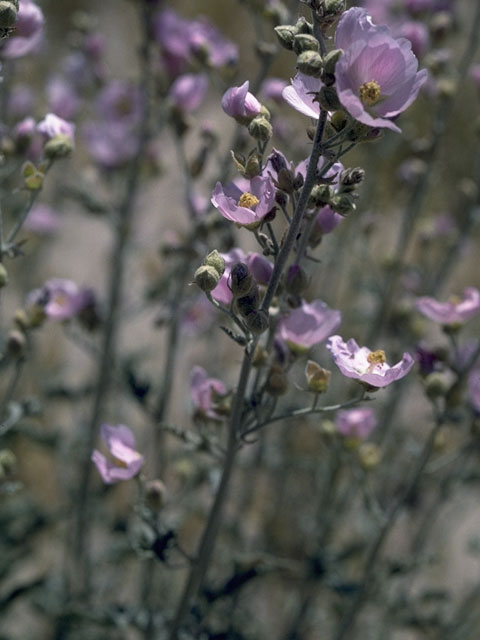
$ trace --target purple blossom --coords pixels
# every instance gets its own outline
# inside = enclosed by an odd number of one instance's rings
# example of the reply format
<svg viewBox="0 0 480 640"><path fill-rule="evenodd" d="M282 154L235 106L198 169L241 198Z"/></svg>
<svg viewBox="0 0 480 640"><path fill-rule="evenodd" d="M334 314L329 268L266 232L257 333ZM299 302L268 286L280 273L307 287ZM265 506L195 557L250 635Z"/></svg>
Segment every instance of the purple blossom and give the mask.
<svg viewBox="0 0 480 640"><path fill-rule="evenodd" d="M283 97L287 103L295 109L303 114L315 119L319 119L320 105L315 99L317 94L320 90L322 84L320 80L298 72L295 77L291 80L291 84L283 90Z"/></svg>
<svg viewBox="0 0 480 640"><path fill-rule="evenodd" d="M180 110L186 112L193 112L200 106L204 99L208 88L208 78L206 74L183 74L174 81L170 89L169 94L170 99L174 106Z"/></svg>
<svg viewBox="0 0 480 640"><path fill-rule="evenodd" d="M344 13L339 22L335 36L335 46L344 51L336 66L336 86L339 99L345 109L357 120L372 127L387 128L397 132L402 131L391 121L407 108L415 99L421 87L427 78L427 70L417 72L418 62L411 49L411 43L403 38L395 39L387 26L376 26L363 8L353 7Z"/></svg>
<svg viewBox="0 0 480 640"><path fill-rule="evenodd" d="M138 137L132 130L130 126L118 121L113 121L109 122L90 122L86 123L83 129L83 136L89 152L97 163L108 169L113 169L124 165L136 154L138 147Z"/></svg>
<svg viewBox="0 0 480 640"><path fill-rule="evenodd" d="M326 345L340 370L344 376L356 379L371 386L379 388L386 386L408 374L414 363L412 356L405 352L401 361L391 367L387 364L384 351L372 351L366 347L360 347L353 338L345 342L341 336L336 335L329 338Z"/></svg>
<svg viewBox="0 0 480 640"><path fill-rule="evenodd" d="M53 278L47 281L42 288L32 291L29 295L27 301L30 304L36 304L42 306L48 318L61 321L67 320L79 314L85 307L91 303L92 295L91 289L79 287L76 283L70 280Z"/></svg>
<svg viewBox="0 0 480 640"><path fill-rule="evenodd" d="M327 205L318 210L314 221L314 225L311 233L312 237L318 236L319 234L324 235L333 231L344 218Z"/></svg>
<svg viewBox="0 0 480 640"><path fill-rule="evenodd" d="M108 122L121 122L132 126L137 125L141 117L142 109L142 98L138 87L130 83L118 80L109 83L101 92L98 97L96 104L97 111L102 119Z"/></svg>
<svg viewBox="0 0 480 640"><path fill-rule="evenodd" d="M261 108L261 104L253 94L249 92L249 81L247 80L240 86L236 87L232 87L226 91L222 98L221 103L222 108L226 114L236 119L243 121L252 119L260 113Z"/></svg>
<svg viewBox="0 0 480 640"><path fill-rule="evenodd" d="M100 435L109 452L109 459L97 450L93 451L91 458L98 470L103 480L107 484L112 484L116 482L130 479L137 475L144 461L144 457L135 449L135 439L131 430L126 425L116 425L102 424L100 428Z"/></svg>
<svg viewBox="0 0 480 640"><path fill-rule="evenodd" d="M27 117L17 123L14 128L14 136L16 140L23 139L29 139L36 133L37 127L35 120L31 117Z"/></svg>
<svg viewBox="0 0 480 640"><path fill-rule="evenodd" d="M80 105L78 97L72 86L59 76L56 76L49 81L47 88L47 96L50 110L56 115L67 120L75 118Z"/></svg>
<svg viewBox="0 0 480 640"><path fill-rule="evenodd" d="M428 318L443 325L462 325L470 319L480 311L480 291L472 286L464 290L464 296L463 300L458 300L454 299L443 303L436 300L430 297L422 297L417 300L415 304L417 310Z"/></svg>
<svg viewBox="0 0 480 640"><path fill-rule="evenodd" d="M49 206L44 204L38 204L33 206L25 222L24 227L29 230L41 236L53 236L58 230L60 223L60 217L57 211L56 211Z"/></svg>
<svg viewBox="0 0 480 640"><path fill-rule="evenodd" d="M425 24L418 21L408 21L403 23L398 33L398 35L407 39L411 42L412 50L415 55L420 58L426 53L429 45L429 33Z"/></svg>
<svg viewBox="0 0 480 640"><path fill-rule="evenodd" d="M252 228L259 225L264 217L270 212L274 205L275 197L275 189L273 183L269 177L264 177L256 176L250 181L248 191L243 191L232 182L225 187L223 187L220 182L217 182L211 198L211 202L220 212L225 218L242 226L246 226Z"/></svg>
<svg viewBox="0 0 480 640"><path fill-rule="evenodd" d="M192 22L190 26L189 45L190 52L203 58L206 53L207 62L211 67L218 68L235 64L238 58L238 46L225 38L216 27L209 22L206 18L202 17Z"/></svg>
<svg viewBox="0 0 480 640"><path fill-rule="evenodd" d="M198 415L216 420L221 419L221 416L216 412L214 407L215 395L222 396L226 394L227 390L223 382L214 378L209 378L207 372L201 366L194 366L190 374L190 387L192 400Z"/></svg>
<svg viewBox="0 0 480 640"><path fill-rule="evenodd" d="M476 412L480 413L480 369L474 369L470 374L468 380L468 389L469 397L470 401Z"/></svg>
<svg viewBox="0 0 480 640"><path fill-rule="evenodd" d="M340 326L341 320L341 315L340 311L330 309L324 301L317 300L310 303L302 301L301 306L291 311L287 317L281 319L277 328L277 336L288 344L293 350L304 351L317 344L323 341L335 331Z"/></svg>
<svg viewBox="0 0 480 640"><path fill-rule="evenodd" d="M74 140L75 126L74 124L63 119L52 113L49 113L37 126L37 131L43 135L48 139L51 139L57 136L62 135Z"/></svg>
<svg viewBox="0 0 480 640"><path fill-rule="evenodd" d="M45 22L42 10L31 0L20 0L19 8L15 31L6 43L2 51L3 58L18 58L37 51L42 41L44 22Z"/></svg>
<svg viewBox="0 0 480 640"><path fill-rule="evenodd" d="M341 435L348 437L354 437L363 440L367 438L377 425L377 421L375 411L370 408L355 408L347 410L341 410L336 414L335 423L337 430Z"/></svg>
<svg viewBox="0 0 480 640"><path fill-rule="evenodd" d="M269 282L273 271L273 264L264 256L255 252L250 252L247 256L245 261L249 269L257 284L266 286Z"/></svg>

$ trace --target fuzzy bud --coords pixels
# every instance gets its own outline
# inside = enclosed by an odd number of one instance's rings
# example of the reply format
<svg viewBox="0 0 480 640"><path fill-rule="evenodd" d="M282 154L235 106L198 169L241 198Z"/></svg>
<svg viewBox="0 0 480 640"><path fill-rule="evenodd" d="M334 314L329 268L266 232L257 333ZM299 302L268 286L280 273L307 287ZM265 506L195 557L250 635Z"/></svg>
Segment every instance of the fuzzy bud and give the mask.
<svg viewBox="0 0 480 640"><path fill-rule="evenodd" d="M239 262L232 267L229 279L229 286L234 298L235 297L241 297L249 293L253 284L253 280L248 267L245 263Z"/></svg>
<svg viewBox="0 0 480 640"><path fill-rule="evenodd" d="M2 0L0 3L0 29L3 34L7 34L14 29L16 23L18 12L19 7L18 0Z"/></svg>
<svg viewBox="0 0 480 640"><path fill-rule="evenodd" d="M330 119L330 123L334 129L338 132L345 128L348 123L348 116L344 111L340 110L332 114Z"/></svg>
<svg viewBox="0 0 480 640"><path fill-rule="evenodd" d="M269 317L267 312L262 310L254 310L247 315L245 319L246 324L249 330L255 335L259 335L268 329L269 325Z"/></svg>
<svg viewBox="0 0 480 640"><path fill-rule="evenodd" d="M328 111L335 111L341 108L341 104L339 100L336 89L332 86L322 86L319 92L318 97L320 105L324 109Z"/></svg>
<svg viewBox="0 0 480 640"><path fill-rule="evenodd" d="M221 276L215 267L206 265L201 265L196 271L194 277L195 282L200 289L205 292L209 292L213 290L217 285L219 281Z"/></svg>
<svg viewBox="0 0 480 640"><path fill-rule="evenodd" d="M61 158L65 157L71 153L74 149L74 144L72 139L70 136L63 134L58 134L51 139L47 141L44 147L44 152L46 157L52 159L57 158Z"/></svg>
<svg viewBox="0 0 480 640"><path fill-rule="evenodd" d="M316 393L322 393L327 390L331 376L331 372L323 368L315 362L311 360L308 360L305 370L305 374L309 391Z"/></svg>
<svg viewBox="0 0 480 640"><path fill-rule="evenodd" d="M321 76L323 65L322 57L318 52L314 51L305 51L298 56L296 66L298 70L306 75L318 78Z"/></svg>
<svg viewBox="0 0 480 640"><path fill-rule="evenodd" d="M221 277L225 270L225 262L223 258L217 250L213 250L213 251L209 253L205 259L204 263L206 266L213 267Z"/></svg>
<svg viewBox="0 0 480 640"><path fill-rule="evenodd" d="M379 463L381 459L381 453L379 448L376 444L372 443L362 443L358 450L359 461L361 465L365 470L369 470L375 468Z"/></svg>
<svg viewBox="0 0 480 640"><path fill-rule="evenodd" d="M296 54L299 55L305 51L319 51L319 43L315 36L309 34L305 34L301 33L294 37L293 49Z"/></svg>
<svg viewBox="0 0 480 640"><path fill-rule="evenodd" d="M249 134L254 138L259 141L266 142L272 137L273 133L273 128L269 121L263 116L256 116L250 123L248 127Z"/></svg>
<svg viewBox="0 0 480 640"><path fill-rule="evenodd" d="M451 377L441 372L431 372L424 380L426 395L431 398L443 397L449 392L452 386L452 381Z"/></svg>
<svg viewBox="0 0 480 640"><path fill-rule="evenodd" d="M361 168L357 167L344 170L340 176L340 181L341 187L343 192L349 191L353 191L355 187L362 183L365 177L365 171Z"/></svg>
<svg viewBox="0 0 480 640"><path fill-rule="evenodd" d="M295 27L297 31L297 33L309 34L313 34L313 25L306 20L302 15L297 21L295 25Z"/></svg>
<svg viewBox="0 0 480 640"><path fill-rule="evenodd" d="M285 373L282 369L277 366L273 366L270 370L265 384L265 389L270 395L277 396L283 395L287 392L288 388L288 381L287 377Z"/></svg>
<svg viewBox="0 0 480 640"><path fill-rule="evenodd" d="M285 287L287 292L294 295L300 295L308 286L308 278L306 273L304 269L296 264L292 264L289 268L286 275L285 282Z"/></svg>
<svg viewBox="0 0 480 640"><path fill-rule="evenodd" d="M2 262L1 264L0 262L0 288L2 288L8 284L8 274L6 269Z"/></svg>
<svg viewBox="0 0 480 640"><path fill-rule="evenodd" d="M323 60L324 65L324 70L325 74L331 75L335 75L335 70L336 64L340 58L343 53L343 49L336 49L331 51L325 56Z"/></svg>
<svg viewBox="0 0 480 640"><path fill-rule="evenodd" d="M25 351L26 345L26 338L24 332L20 330L16 329L12 329L9 333L7 339L7 350L10 356L17 358L23 356Z"/></svg>
<svg viewBox="0 0 480 640"><path fill-rule="evenodd" d="M12 476L14 472L16 464L16 457L12 451L8 449L2 449L0 452L0 480L4 480Z"/></svg>
<svg viewBox="0 0 480 640"><path fill-rule="evenodd" d="M332 209L341 215L347 215L352 212L356 210L356 205L352 196L347 193L342 194L338 194L333 197L329 203Z"/></svg>
<svg viewBox="0 0 480 640"><path fill-rule="evenodd" d="M236 301L236 307L239 312L245 317L257 310L260 300L260 295L258 287L255 284L246 295L239 297Z"/></svg>
<svg viewBox="0 0 480 640"><path fill-rule="evenodd" d="M330 203L331 200L334 195L333 189L328 185L316 185L312 190L310 197L310 201L313 207L322 207Z"/></svg>
<svg viewBox="0 0 480 640"><path fill-rule="evenodd" d="M165 503L166 489L165 485L159 480L157 479L148 481L145 485L145 500L148 507L153 511L159 512Z"/></svg>
<svg viewBox="0 0 480 640"><path fill-rule="evenodd" d="M326 15L330 16L335 17L339 16L346 8L346 0L325 0L324 6Z"/></svg>
<svg viewBox="0 0 480 640"><path fill-rule="evenodd" d="M281 46L288 50L293 50L294 39L298 32L296 28L292 25L278 25L274 30L277 36L279 42Z"/></svg>

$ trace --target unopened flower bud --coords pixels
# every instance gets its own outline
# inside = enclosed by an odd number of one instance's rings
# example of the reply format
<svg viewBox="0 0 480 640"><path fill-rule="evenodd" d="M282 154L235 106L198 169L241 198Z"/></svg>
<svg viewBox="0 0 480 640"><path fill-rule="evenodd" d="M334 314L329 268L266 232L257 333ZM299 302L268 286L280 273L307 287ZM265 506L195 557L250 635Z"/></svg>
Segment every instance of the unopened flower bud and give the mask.
<svg viewBox="0 0 480 640"><path fill-rule="evenodd" d="M311 360L308 360L305 370L305 374L309 391L316 393L322 393L327 390L331 376L331 372L323 368L317 363Z"/></svg>
<svg viewBox="0 0 480 640"><path fill-rule="evenodd" d="M0 288L2 288L7 285L8 281L8 274L6 269L2 262L1 264L0 262Z"/></svg>
<svg viewBox="0 0 480 640"><path fill-rule="evenodd" d="M238 311L243 315L241 316L247 317L249 314L258 309L259 304L260 300L260 293L258 288L255 284L247 294L236 299L236 307Z"/></svg>
<svg viewBox="0 0 480 640"><path fill-rule="evenodd" d="M278 188L287 193L290 194L294 191L294 182L295 178L294 174L291 170L286 168L282 168L278 174L277 182Z"/></svg>
<svg viewBox="0 0 480 640"><path fill-rule="evenodd" d="M325 185L316 185L312 190L310 197L310 201L313 207L322 207L329 204L334 194L332 187Z"/></svg>
<svg viewBox="0 0 480 640"><path fill-rule="evenodd" d="M252 359L252 365L255 367L260 367L265 366L268 361L268 353L266 349L260 345L256 346Z"/></svg>
<svg viewBox="0 0 480 640"><path fill-rule="evenodd" d="M319 43L315 36L308 34L300 33L294 37L293 49L296 54L299 55L305 51L319 51Z"/></svg>
<svg viewBox="0 0 480 640"><path fill-rule="evenodd" d="M426 376L424 381L425 387L425 392L428 397L433 398L442 397L446 395L451 388L453 383L452 377L443 372L433 372Z"/></svg>
<svg viewBox="0 0 480 640"><path fill-rule="evenodd" d="M63 134L58 134L51 139L47 141L44 147L44 153L47 158L61 158L65 157L71 153L74 149L74 143L71 137L67 135Z"/></svg>
<svg viewBox="0 0 480 640"><path fill-rule="evenodd" d="M249 313L245 318L245 322L249 330L255 335L259 335L268 329L269 325L269 317L267 312L260 309L261 310L255 310Z"/></svg>
<svg viewBox="0 0 480 640"><path fill-rule="evenodd" d="M320 429L322 434L329 437L335 436L337 434L337 430L333 421L331 420L323 420L320 424Z"/></svg>
<svg viewBox="0 0 480 640"><path fill-rule="evenodd" d="M248 130L250 135L257 140L261 141L266 142L272 137L273 133L273 128L269 121L263 116L257 116L252 120L248 126Z"/></svg>
<svg viewBox="0 0 480 640"><path fill-rule="evenodd" d="M296 264L292 264L289 268L286 275L285 282L285 287L287 292L295 295L299 295L304 292L307 287L309 283L307 275L304 269L300 266Z"/></svg>
<svg viewBox="0 0 480 640"><path fill-rule="evenodd" d="M347 193L335 195L331 200L329 204L333 210L342 215L347 215L352 212L356 210L356 205L354 200L352 196Z"/></svg>
<svg viewBox="0 0 480 640"><path fill-rule="evenodd" d="M363 182L365 177L365 171L361 168L357 167L344 170L340 176L340 182L343 192L348 191L352 191L357 186Z"/></svg>
<svg viewBox="0 0 480 640"><path fill-rule="evenodd" d="M12 476L14 472L16 464L16 457L12 451L8 449L2 449L0 452L0 479L3 480L8 478Z"/></svg>
<svg viewBox="0 0 480 640"><path fill-rule="evenodd" d="M278 25L274 30L281 46L288 50L293 50L294 39L298 32L295 26L291 25Z"/></svg>
<svg viewBox="0 0 480 640"><path fill-rule="evenodd" d="M225 262L223 258L217 250L214 250L208 254L204 262L205 266L209 266L214 268L221 277L225 270Z"/></svg>
<svg viewBox="0 0 480 640"><path fill-rule="evenodd" d="M320 90L318 95L318 99L320 106L324 109L328 111L334 111L339 110L341 106L336 89L332 86L322 86Z"/></svg>
<svg viewBox="0 0 480 640"><path fill-rule="evenodd" d="M232 267L228 283L231 291L234 297L240 297L248 294L251 289L253 284L253 280L248 267L245 263L239 262Z"/></svg>
<svg viewBox="0 0 480 640"><path fill-rule="evenodd" d="M148 481L145 485L145 498L147 506L153 511L159 511L163 507L165 503L166 489L165 485L159 479Z"/></svg>
<svg viewBox="0 0 480 640"><path fill-rule="evenodd" d="M0 29L2 33L7 34L14 29L16 23L18 12L19 7L18 0L4 0L0 2Z"/></svg>
<svg viewBox="0 0 480 640"><path fill-rule="evenodd" d="M287 392L288 388L288 381L287 377L285 373L282 369L277 366L273 366L270 370L265 384L265 389L270 395L277 396L283 395Z"/></svg>
<svg viewBox="0 0 480 640"><path fill-rule="evenodd" d="M325 13L329 16L336 17L340 15L346 8L346 0L325 0L324 7L325 5Z"/></svg>
<svg viewBox="0 0 480 640"><path fill-rule="evenodd" d="M219 281L221 276L215 267L206 265L201 265L196 271L194 277L195 282L200 289L205 292L209 292L213 290L217 285Z"/></svg>
<svg viewBox="0 0 480 640"><path fill-rule="evenodd" d="M376 444L372 443L362 443L358 450L359 461L361 465L364 469L369 470L375 468L379 463L381 459L381 453L379 448Z"/></svg>
<svg viewBox="0 0 480 640"><path fill-rule="evenodd" d="M335 70L336 64L340 58L343 53L343 49L336 49L329 52L323 59L324 73L330 75L335 75Z"/></svg>
<svg viewBox="0 0 480 640"><path fill-rule="evenodd" d="M298 70L306 75L314 77L320 77L322 71L323 65L322 57L318 52L314 51L305 51L298 56L296 66Z"/></svg>
<svg viewBox="0 0 480 640"><path fill-rule="evenodd" d="M17 358L23 355L25 351L26 345L26 338L24 332L18 329L13 329L8 333L7 344L7 350L10 356Z"/></svg>
<svg viewBox="0 0 480 640"><path fill-rule="evenodd" d="M22 173L24 180L25 187L29 190L34 191L40 190L43 187L44 173L35 167L34 163L27 161L22 167Z"/></svg>
<svg viewBox="0 0 480 640"><path fill-rule="evenodd" d="M334 129L338 132L345 128L348 123L348 116L344 111L340 110L332 114L330 119L330 123Z"/></svg>
<svg viewBox="0 0 480 640"><path fill-rule="evenodd" d="M298 33L311 34L313 34L313 25L306 20L305 17L301 16L297 21L295 25L295 27Z"/></svg>

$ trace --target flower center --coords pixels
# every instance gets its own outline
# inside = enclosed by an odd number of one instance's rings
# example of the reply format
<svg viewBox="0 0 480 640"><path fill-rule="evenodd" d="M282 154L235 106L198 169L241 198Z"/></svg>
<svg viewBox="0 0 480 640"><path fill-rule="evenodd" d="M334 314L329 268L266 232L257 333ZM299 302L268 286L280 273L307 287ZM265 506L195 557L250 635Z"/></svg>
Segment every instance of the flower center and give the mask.
<svg viewBox="0 0 480 640"><path fill-rule="evenodd" d="M448 298L448 302L456 306L459 305L462 301L460 297L456 295L453 295Z"/></svg>
<svg viewBox="0 0 480 640"><path fill-rule="evenodd" d="M69 297L64 293L60 292L58 293L57 293L53 296L52 301L53 302L60 307L64 308L68 306L69 302Z"/></svg>
<svg viewBox="0 0 480 640"><path fill-rule="evenodd" d="M249 208L251 209L259 203L259 199L255 196L252 194L248 192L244 192L240 197L238 203L239 206Z"/></svg>
<svg viewBox="0 0 480 640"><path fill-rule="evenodd" d="M371 106L377 103L380 97L381 91L381 87L375 80L369 81L362 84L359 89L359 94L360 98L365 105Z"/></svg>
<svg viewBox="0 0 480 640"><path fill-rule="evenodd" d="M377 351L372 351L367 357L367 361L373 366L386 363L386 356L384 350L375 350Z"/></svg>

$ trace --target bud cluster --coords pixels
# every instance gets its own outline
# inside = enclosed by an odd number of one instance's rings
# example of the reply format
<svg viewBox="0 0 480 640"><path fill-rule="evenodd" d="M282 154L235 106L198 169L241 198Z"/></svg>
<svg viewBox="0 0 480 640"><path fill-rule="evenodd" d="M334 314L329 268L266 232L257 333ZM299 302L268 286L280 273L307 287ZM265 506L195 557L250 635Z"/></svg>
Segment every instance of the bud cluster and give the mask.
<svg viewBox="0 0 480 640"><path fill-rule="evenodd" d="M203 265L197 269L194 276L195 282L203 292L208 293L215 289L219 282L225 270L225 264L224 260L218 251L214 249L205 259Z"/></svg>
<svg viewBox="0 0 480 640"><path fill-rule="evenodd" d="M268 314L259 308L260 304L260 291L248 267L245 263L240 262L235 265L232 268L228 284L234 298L236 311L242 316L248 329L253 333L257 335L263 333L269 327L269 321Z"/></svg>

